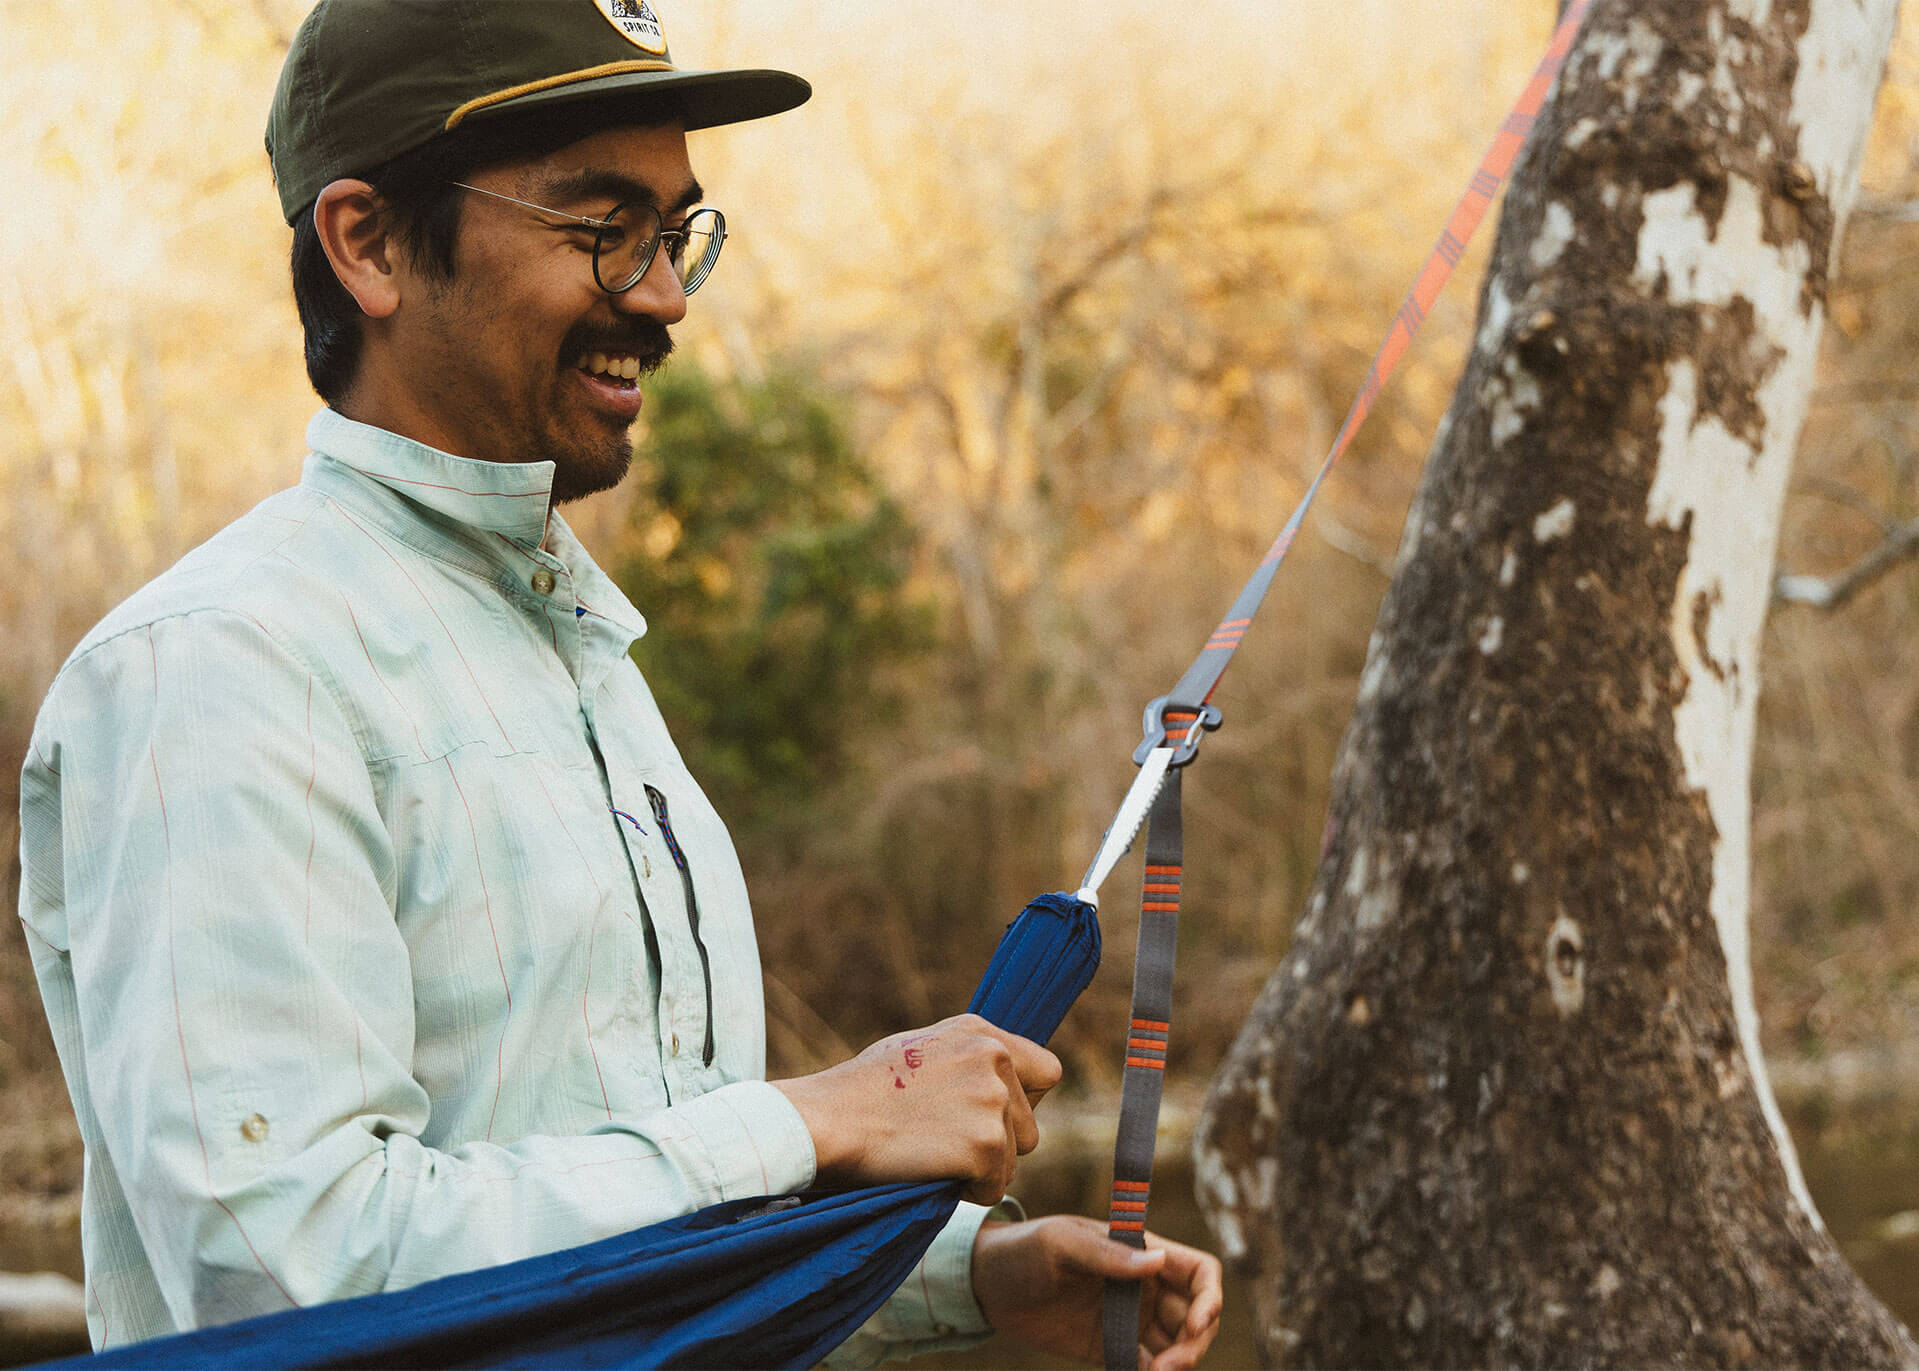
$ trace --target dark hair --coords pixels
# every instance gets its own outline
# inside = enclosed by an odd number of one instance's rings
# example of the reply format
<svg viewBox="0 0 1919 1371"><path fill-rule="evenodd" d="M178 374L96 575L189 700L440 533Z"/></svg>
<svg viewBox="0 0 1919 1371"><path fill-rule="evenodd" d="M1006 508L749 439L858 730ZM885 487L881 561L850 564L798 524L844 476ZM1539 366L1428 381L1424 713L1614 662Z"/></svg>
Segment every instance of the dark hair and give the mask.
<svg viewBox="0 0 1919 1371"><path fill-rule="evenodd" d="M396 244L416 268L441 279L452 279L464 196L451 182L468 179L475 169L503 161L538 159L611 125L657 122L678 116L676 108L637 106L629 99L617 104L579 102L509 118L466 123L360 175L378 192L391 219ZM323 250L309 205L295 221L291 254L292 291L304 336L305 365L313 389L329 404L336 403L355 379L363 343L361 310L335 274Z"/></svg>

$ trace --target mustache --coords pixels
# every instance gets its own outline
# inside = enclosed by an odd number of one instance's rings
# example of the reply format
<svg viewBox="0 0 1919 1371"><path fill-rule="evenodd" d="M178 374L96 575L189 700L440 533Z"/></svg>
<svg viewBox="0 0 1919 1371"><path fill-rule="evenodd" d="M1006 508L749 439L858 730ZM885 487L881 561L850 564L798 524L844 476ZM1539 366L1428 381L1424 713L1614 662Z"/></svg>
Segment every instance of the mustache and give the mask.
<svg viewBox="0 0 1919 1371"><path fill-rule="evenodd" d="M642 375L650 375L659 370L673 353L676 345L667 327L654 320L638 319L622 327L609 329L603 326L581 325L570 331L562 342L562 366L576 366L582 356L596 352L633 356L639 361Z"/></svg>

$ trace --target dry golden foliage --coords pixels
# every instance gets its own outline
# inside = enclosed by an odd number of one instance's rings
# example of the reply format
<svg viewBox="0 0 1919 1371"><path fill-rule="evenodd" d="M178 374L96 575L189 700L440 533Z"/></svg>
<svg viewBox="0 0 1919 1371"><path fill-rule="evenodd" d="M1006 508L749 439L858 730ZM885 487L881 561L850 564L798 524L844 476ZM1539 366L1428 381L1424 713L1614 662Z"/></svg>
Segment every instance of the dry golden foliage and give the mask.
<svg viewBox="0 0 1919 1371"><path fill-rule="evenodd" d="M776 970L776 1048L796 1065L847 1040L954 1007L1000 925L1028 894L1074 881L1124 783L1139 705L1171 684L1323 455L1396 302L1550 27L1552 5L1486 0L1224 0L1194 11L1138 1L810 6L730 0L668 15L682 62L790 66L816 81L814 104L766 124L696 135L694 158L738 236L684 331L690 354L715 373L754 376L772 356L805 358L850 398L863 448L925 534L917 588L946 610L951 656L917 674L908 718L866 736L867 770L843 793L823 797L806 840L747 854ZM0 772L12 776L36 703L66 650L109 605L296 471L307 392L259 129L297 0L155 0L138 7L0 0L10 71L0 94L0 146L11 204L0 224L0 469L14 570L0 587ZM1316 859L1327 774L1419 463L1457 375L1481 245L1332 487L1220 698L1230 720L1188 785L1193 874L1187 984L1209 988L1181 1054L1210 1064L1281 948ZM1918 979L1914 627L1919 581L1908 574L1835 619L1778 615L1758 777L1760 979L1774 1018L1837 1041L1887 1029L1879 1007ZM1880 387L1911 353L1913 222L1864 213L1834 310L1834 341L1784 553L1794 570L1834 570L1871 534L1818 493L1839 482L1878 509L1910 508L1913 397ZM1918 195L1919 67L1909 26L1889 84L1868 183L1887 204ZM1108 964L1073 1055L1097 1075L1125 983L1130 921L1115 881ZM15 1045L38 1033L12 938L0 1025ZM575 520L615 565L623 501L614 494ZM49 1066L31 1046L9 1062Z"/></svg>

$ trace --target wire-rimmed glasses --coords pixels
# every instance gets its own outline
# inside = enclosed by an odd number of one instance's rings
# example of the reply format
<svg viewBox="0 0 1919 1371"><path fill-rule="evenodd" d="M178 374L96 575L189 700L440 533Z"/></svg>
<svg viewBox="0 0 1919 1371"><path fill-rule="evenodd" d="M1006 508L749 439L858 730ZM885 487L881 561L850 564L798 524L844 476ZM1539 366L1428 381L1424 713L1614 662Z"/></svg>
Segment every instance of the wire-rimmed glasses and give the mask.
<svg viewBox="0 0 1919 1371"><path fill-rule="evenodd" d="M726 239L725 217L717 208L705 207L694 210L678 228L667 229L656 207L640 201L618 204L603 220L578 216L465 183L450 182L457 187L506 201L595 230L592 260L595 283L609 294L621 294L643 279L663 243L666 247L667 259L686 295L691 295L710 274Z"/></svg>

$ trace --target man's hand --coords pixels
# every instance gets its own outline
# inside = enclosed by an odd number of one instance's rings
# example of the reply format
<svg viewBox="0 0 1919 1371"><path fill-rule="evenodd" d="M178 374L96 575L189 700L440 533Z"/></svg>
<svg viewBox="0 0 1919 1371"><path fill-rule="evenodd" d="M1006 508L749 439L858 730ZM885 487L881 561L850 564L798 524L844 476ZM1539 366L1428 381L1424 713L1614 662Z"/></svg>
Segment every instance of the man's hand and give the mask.
<svg viewBox="0 0 1919 1371"><path fill-rule="evenodd" d="M851 1060L813 1075L773 1083L792 1101L814 1140L819 1180L829 1185L955 1179L965 1182L964 1198L988 1205L1000 1200L1011 1180L1018 1156L1030 1152L1039 1140L1032 1107L1061 1078L1061 1064L1051 1052L970 1014L879 1041Z"/></svg>
<svg viewBox="0 0 1919 1371"><path fill-rule="evenodd" d="M1105 1279L1141 1280L1140 1365L1143 1371L1187 1371L1195 1367L1215 1337L1222 1306L1222 1267L1216 1256L1147 1234L1144 1252L1110 1240L1101 1224L1084 1217L1057 1216L1026 1223L985 1223L981 1228L973 1250L974 1295L992 1328L1042 1350L1096 1364L1102 1360L1101 1315Z"/></svg>

